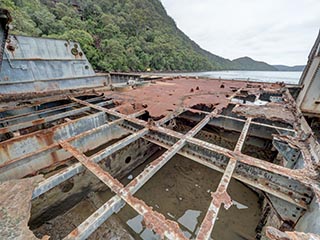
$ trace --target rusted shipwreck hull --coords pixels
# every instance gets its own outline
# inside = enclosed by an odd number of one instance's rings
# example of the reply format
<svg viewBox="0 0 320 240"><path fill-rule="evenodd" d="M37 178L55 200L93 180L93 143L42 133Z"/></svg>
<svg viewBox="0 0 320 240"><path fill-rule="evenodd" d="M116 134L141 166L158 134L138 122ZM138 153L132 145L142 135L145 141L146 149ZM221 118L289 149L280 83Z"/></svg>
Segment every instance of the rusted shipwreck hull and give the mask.
<svg viewBox="0 0 320 240"><path fill-rule="evenodd" d="M126 204L143 217L145 225L162 238L187 239L177 222L170 220L134 195L138 191L177 154L223 174L217 188L211 192L212 198L195 237L199 239L209 239L222 207L227 208L233 203L227 189L232 178L247 185L263 198L261 220L258 225L256 239L319 239L320 228L319 191L319 144L289 90L284 84L259 83L182 77L166 77L155 80L144 80L139 75L121 74L95 74L77 42L17 36L10 36L3 51L4 55L0 77L1 110L0 115L0 190L1 208L0 231L3 239L28 239L36 238L27 225L39 226L73 207L91 194L110 189L114 194L73 230L53 237L63 239L86 239L95 234L108 219ZM120 183L121 178L158 152L162 153L148 164L127 184ZM259 149L276 153L272 158L259 153ZM226 136L231 131L233 137ZM44 234L38 238L47 238Z"/></svg>

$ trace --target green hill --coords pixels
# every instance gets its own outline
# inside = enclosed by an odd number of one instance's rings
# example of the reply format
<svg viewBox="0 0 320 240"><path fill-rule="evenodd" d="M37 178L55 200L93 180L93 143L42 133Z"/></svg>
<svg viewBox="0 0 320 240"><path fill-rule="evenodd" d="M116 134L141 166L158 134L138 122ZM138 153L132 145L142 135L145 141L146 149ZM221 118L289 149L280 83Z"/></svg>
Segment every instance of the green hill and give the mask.
<svg viewBox="0 0 320 240"><path fill-rule="evenodd" d="M275 67L268 64L264 62L256 61L248 57L241 57L243 58L239 58L232 61L233 66L232 68L236 70L244 70L261 71L275 71L279 70Z"/></svg>
<svg viewBox="0 0 320 240"><path fill-rule="evenodd" d="M305 65L288 66L285 65L273 65L274 67L278 69L278 71L295 71L302 72L304 70L305 66Z"/></svg>
<svg viewBox="0 0 320 240"><path fill-rule="evenodd" d="M175 70L186 71L222 70L227 69L258 70L254 67L259 67L259 70L270 70L271 66L253 61L243 61L237 60L233 61L217 56L202 49L178 28L172 18L170 18L159 0L29 0L1 0L1 7L6 8L11 12L13 19L13 29L11 33L33 36L52 37L79 41L88 58L96 70L107 71L144 71L149 68L152 70L167 71Z"/></svg>

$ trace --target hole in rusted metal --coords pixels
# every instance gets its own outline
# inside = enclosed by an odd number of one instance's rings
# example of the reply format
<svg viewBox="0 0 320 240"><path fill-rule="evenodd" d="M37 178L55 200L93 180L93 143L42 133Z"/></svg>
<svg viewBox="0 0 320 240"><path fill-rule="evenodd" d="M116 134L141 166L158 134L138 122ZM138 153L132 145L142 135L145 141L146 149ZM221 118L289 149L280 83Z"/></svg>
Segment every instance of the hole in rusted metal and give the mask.
<svg viewBox="0 0 320 240"><path fill-rule="evenodd" d="M127 164L131 162L131 156L128 156L125 160L126 165Z"/></svg>

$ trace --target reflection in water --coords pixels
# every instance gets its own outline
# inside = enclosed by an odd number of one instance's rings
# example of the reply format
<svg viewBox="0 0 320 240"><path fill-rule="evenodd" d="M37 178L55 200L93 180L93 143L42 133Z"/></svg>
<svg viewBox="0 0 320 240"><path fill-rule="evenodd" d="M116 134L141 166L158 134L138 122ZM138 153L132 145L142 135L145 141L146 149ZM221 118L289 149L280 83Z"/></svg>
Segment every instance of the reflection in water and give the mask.
<svg viewBox="0 0 320 240"><path fill-rule="evenodd" d="M198 218L200 215L201 211L191 210L187 210L184 214L183 216L178 219L178 222L189 230L189 231L194 232L195 229L198 223Z"/></svg>
<svg viewBox="0 0 320 240"><path fill-rule="evenodd" d="M247 209L248 207L234 200L233 201L233 205L235 205L238 209L242 210L240 209Z"/></svg>
<svg viewBox="0 0 320 240"><path fill-rule="evenodd" d="M143 217L139 215L137 215L137 216L131 219L126 222L129 227L136 233L140 236L140 238L144 240L155 239L160 239L160 236L156 235L153 231L144 227L142 223L143 219Z"/></svg>
<svg viewBox="0 0 320 240"><path fill-rule="evenodd" d="M197 233L195 230L199 231L199 227L201 223L198 220L199 215L200 217L201 211L193 210L188 210L176 221L180 224L185 228L188 229L184 231L185 236L188 238ZM135 233L139 234L140 238L145 240L150 239L160 239L160 237L151 230L147 229L143 226L143 217L139 215L138 215L133 218L127 221L126 223ZM175 217L169 213L167 213L167 215L174 219Z"/></svg>

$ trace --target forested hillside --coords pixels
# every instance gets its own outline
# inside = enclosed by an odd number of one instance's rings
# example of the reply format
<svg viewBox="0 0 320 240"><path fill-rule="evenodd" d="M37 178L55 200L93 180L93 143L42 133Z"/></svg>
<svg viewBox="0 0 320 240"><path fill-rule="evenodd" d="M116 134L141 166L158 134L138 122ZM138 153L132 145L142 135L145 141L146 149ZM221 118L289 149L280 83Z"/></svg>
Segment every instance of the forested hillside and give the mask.
<svg viewBox="0 0 320 240"><path fill-rule="evenodd" d="M233 63L233 67L238 70L243 70L260 71L277 71L277 69L275 67L263 62L256 61L248 57L241 57L243 58L239 58L232 61Z"/></svg>
<svg viewBox="0 0 320 240"><path fill-rule="evenodd" d="M296 71L300 72L304 70L305 66L305 65L288 66L285 65L272 65L279 71Z"/></svg>
<svg viewBox="0 0 320 240"><path fill-rule="evenodd" d="M103 71L145 71L150 68L151 70L168 71L174 70L187 71L234 69L245 69L246 66L212 54L202 49L178 29L174 21L170 18L159 0L0 0L1 7L9 10L13 18L12 29L11 33L33 36L51 37L78 41L95 69ZM260 65L260 70L271 65Z"/></svg>

